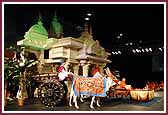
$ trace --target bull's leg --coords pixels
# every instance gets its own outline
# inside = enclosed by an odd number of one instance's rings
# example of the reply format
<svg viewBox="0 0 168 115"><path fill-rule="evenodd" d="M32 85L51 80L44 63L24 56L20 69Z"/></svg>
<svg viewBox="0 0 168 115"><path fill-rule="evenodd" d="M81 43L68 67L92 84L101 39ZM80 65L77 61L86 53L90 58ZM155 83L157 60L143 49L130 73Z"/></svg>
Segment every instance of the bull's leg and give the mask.
<svg viewBox="0 0 168 115"><path fill-rule="evenodd" d="M79 106L77 104L77 96L74 95L75 108L78 109L79 109Z"/></svg>
<svg viewBox="0 0 168 115"><path fill-rule="evenodd" d="M72 99L71 95L70 97L69 104L70 108L72 105L71 101Z"/></svg>
<svg viewBox="0 0 168 115"><path fill-rule="evenodd" d="M72 97L74 97L74 92L72 88L71 89L70 93L69 106L72 106Z"/></svg>
<svg viewBox="0 0 168 115"><path fill-rule="evenodd" d="M94 99L95 101L95 96L93 96L90 104L90 108L93 109L94 108L93 105Z"/></svg>
<svg viewBox="0 0 168 115"><path fill-rule="evenodd" d="M80 101L83 102L83 95L80 96Z"/></svg>
<svg viewBox="0 0 168 115"><path fill-rule="evenodd" d="M70 108L72 105L72 101L71 103L73 95L70 95L69 104Z"/></svg>
<svg viewBox="0 0 168 115"><path fill-rule="evenodd" d="M99 104L100 98L97 97L96 103L98 107L102 106Z"/></svg>
<svg viewBox="0 0 168 115"><path fill-rule="evenodd" d="M73 103L75 103L75 97L73 95Z"/></svg>

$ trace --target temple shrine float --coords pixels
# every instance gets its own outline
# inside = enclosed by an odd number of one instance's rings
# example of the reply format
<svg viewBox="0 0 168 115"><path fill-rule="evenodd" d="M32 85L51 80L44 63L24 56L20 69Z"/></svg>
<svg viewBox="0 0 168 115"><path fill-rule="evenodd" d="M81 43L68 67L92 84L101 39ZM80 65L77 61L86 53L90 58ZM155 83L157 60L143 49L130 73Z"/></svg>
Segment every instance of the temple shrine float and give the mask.
<svg viewBox="0 0 168 115"><path fill-rule="evenodd" d="M70 93L71 85L72 87L72 82L67 82L71 80L65 80L65 84L58 80L58 73L57 71L62 62L68 62L69 64L64 66L66 71L67 70L71 71L75 76L92 77L92 71L97 65L99 68L99 72L104 74L104 68L107 63L111 63L112 61L108 59L111 53L106 52L104 48L100 44L98 40L94 40L92 34L92 29L86 21L85 24L84 30L79 38L69 37L63 37L63 29L62 25L58 21L57 16L55 15L50 26L49 33L44 27L40 16L37 24L33 25L25 34L23 39L17 42L18 46L24 47L24 52L31 53L41 62L37 64L37 74L33 76L34 80L39 83L39 85L35 92L38 93L38 97L42 103L48 106L54 106L63 101L66 95ZM119 88L111 95L129 95L134 100L142 100L140 101L148 100L152 100L154 97L154 90L142 89L138 90L134 89L130 90ZM48 99L48 97L52 97L52 96L56 97L52 99Z"/></svg>

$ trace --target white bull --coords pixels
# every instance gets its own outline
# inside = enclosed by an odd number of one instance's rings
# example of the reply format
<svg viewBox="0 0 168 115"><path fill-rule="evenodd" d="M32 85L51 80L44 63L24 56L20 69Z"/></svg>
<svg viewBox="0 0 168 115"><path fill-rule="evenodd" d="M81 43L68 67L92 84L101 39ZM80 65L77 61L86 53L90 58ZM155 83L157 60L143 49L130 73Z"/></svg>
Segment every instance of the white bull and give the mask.
<svg viewBox="0 0 168 115"><path fill-rule="evenodd" d="M79 109L79 107L77 103L77 96L78 96L80 95L75 95L75 93L73 87L75 86L72 86L70 93L69 107L70 106L72 106L72 97L74 100L76 110L77 109ZM110 88L112 86L116 84L117 83L113 82L114 81L110 78L112 77L109 77L105 78L101 78L106 80L106 87L105 85L106 89L105 87L106 91L104 92L107 92ZM90 107L91 109L95 108L93 106L93 102L95 101L95 97L97 96L93 96L91 100ZM99 108L100 106L99 101L97 98L96 103Z"/></svg>

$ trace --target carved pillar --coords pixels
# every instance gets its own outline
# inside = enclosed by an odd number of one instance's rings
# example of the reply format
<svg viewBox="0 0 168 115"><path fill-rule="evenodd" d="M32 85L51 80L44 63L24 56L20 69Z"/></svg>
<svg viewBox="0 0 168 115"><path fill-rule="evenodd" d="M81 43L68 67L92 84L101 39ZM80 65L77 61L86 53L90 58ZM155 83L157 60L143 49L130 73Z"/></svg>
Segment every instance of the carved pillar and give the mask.
<svg viewBox="0 0 168 115"><path fill-rule="evenodd" d="M82 66L83 68L83 76L86 76L87 78L88 74L89 66L90 65L86 64Z"/></svg>
<svg viewBox="0 0 168 115"><path fill-rule="evenodd" d="M52 64L52 72L55 73L57 72L57 69L58 65L54 64Z"/></svg>
<svg viewBox="0 0 168 115"><path fill-rule="evenodd" d="M41 63L37 65L37 70L40 74L42 71L42 69L43 67Z"/></svg>
<svg viewBox="0 0 168 115"><path fill-rule="evenodd" d="M79 65L74 65L73 70L74 70L74 74L75 76L79 76Z"/></svg>
<svg viewBox="0 0 168 115"><path fill-rule="evenodd" d="M42 65L43 63L44 65L44 51L41 50L41 55L40 53L39 59Z"/></svg>
<svg viewBox="0 0 168 115"><path fill-rule="evenodd" d="M52 72L55 73L56 71L56 69L54 68L56 68L54 64L52 64Z"/></svg>

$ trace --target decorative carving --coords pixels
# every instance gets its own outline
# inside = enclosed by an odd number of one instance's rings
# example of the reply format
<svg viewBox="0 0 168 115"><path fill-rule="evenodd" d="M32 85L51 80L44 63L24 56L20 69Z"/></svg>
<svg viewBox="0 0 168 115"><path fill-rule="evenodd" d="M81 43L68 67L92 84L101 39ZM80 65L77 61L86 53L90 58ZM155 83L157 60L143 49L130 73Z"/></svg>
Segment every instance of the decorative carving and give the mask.
<svg viewBox="0 0 168 115"><path fill-rule="evenodd" d="M95 55L99 57L106 58L107 58L106 52L104 48L100 46L99 41L98 40L94 41L92 38L88 38L86 39L85 39L84 43L84 47L82 48L86 48L85 53L91 55Z"/></svg>
<svg viewBox="0 0 168 115"><path fill-rule="evenodd" d="M95 55L100 56L101 52L101 47L98 40L96 40L92 46L91 49L93 54L97 54Z"/></svg>

